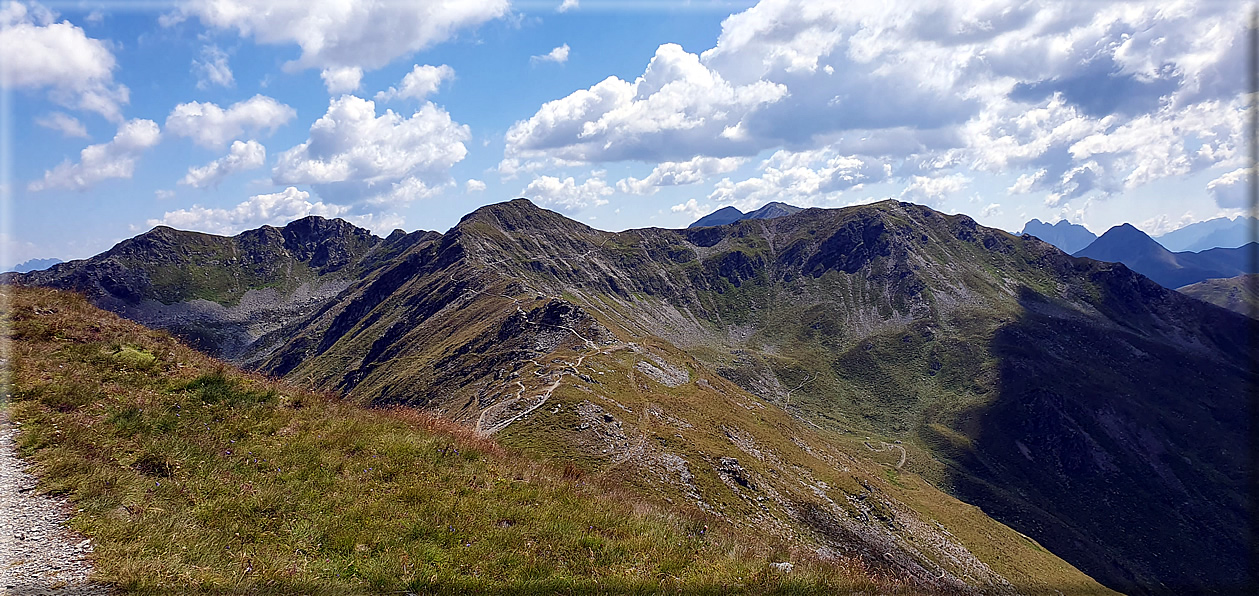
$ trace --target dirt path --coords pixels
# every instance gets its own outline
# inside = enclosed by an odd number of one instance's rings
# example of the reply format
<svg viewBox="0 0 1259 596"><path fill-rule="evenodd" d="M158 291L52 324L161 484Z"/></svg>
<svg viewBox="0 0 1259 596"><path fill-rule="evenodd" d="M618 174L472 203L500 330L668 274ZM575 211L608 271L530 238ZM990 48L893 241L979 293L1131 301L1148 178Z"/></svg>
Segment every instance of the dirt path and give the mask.
<svg viewBox="0 0 1259 596"><path fill-rule="evenodd" d="M16 457L14 444L18 428L9 421L2 405L0 405L0 593L6 596L55 594L60 595L106 595L108 591L105 586L87 581L92 566L86 557L93 551L90 542L66 530L65 501L35 494L35 478L26 472L26 464Z"/></svg>
<svg viewBox="0 0 1259 596"><path fill-rule="evenodd" d="M895 466L896 469L901 469L906 462L907 458L907 453L903 446L899 445L880 441L880 447L876 448L868 442L862 442L869 450L876 452L881 452L893 449L899 449L901 453L901 457L899 461Z"/></svg>

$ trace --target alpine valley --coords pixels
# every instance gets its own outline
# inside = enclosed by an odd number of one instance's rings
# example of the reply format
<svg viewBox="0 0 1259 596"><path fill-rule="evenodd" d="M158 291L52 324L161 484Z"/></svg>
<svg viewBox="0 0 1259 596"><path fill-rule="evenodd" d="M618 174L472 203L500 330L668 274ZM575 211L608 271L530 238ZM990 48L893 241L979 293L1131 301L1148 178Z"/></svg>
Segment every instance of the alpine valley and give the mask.
<svg viewBox="0 0 1259 596"><path fill-rule="evenodd" d="M851 557L920 591L968 593L1234 593L1248 586L1250 388L1257 384L1251 340L1259 334L1259 321L1163 287L1123 265L1073 257L1032 236L1016 236L918 205L891 201L840 209L807 209L716 226L603 232L518 199L477 209L445 233L397 231L383 239L345 222L314 217L225 237L158 227L97 256L5 278L12 283L81 291L94 305L177 336L234 364L372 407L402 405L440 414L533 458L575 465L584 474L615 482L661 506L694 507L713 519L786 540L821 557Z"/></svg>

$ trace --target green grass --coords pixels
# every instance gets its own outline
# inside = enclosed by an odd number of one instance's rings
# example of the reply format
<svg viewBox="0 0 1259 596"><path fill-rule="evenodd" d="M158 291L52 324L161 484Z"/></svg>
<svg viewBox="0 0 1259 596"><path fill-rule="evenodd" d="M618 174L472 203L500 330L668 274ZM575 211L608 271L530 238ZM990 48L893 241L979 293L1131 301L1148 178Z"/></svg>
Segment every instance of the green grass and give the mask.
<svg viewBox="0 0 1259 596"><path fill-rule="evenodd" d="M22 423L19 453L36 464L41 492L67 496L74 504L73 528L94 539L97 578L126 591L384 592L641 593L661 591L779 593L862 590L895 591L895 580L877 579L849 559L825 562L691 510L663 508L577 471L528 459L445 420L406 409L372 410L232 370L161 335L92 308L77 296L45 290L10 289L13 350L11 418ZM768 563L789 559L798 565L788 576L771 569Z"/></svg>

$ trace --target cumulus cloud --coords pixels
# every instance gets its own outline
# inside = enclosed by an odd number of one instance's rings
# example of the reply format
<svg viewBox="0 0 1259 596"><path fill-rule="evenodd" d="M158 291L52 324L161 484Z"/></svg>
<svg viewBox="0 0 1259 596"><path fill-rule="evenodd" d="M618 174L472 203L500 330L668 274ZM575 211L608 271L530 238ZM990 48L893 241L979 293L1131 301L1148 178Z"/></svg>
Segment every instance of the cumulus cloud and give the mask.
<svg viewBox="0 0 1259 596"><path fill-rule="evenodd" d="M356 91L360 86L364 70L356 66L350 67L340 67L323 69L320 75L327 89L330 94L340 94Z"/></svg>
<svg viewBox="0 0 1259 596"><path fill-rule="evenodd" d="M565 63L569 57L570 47L566 43L561 46L555 48L546 54L531 56L530 61L533 64L545 62Z"/></svg>
<svg viewBox="0 0 1259 596"><path fill-rule="evenodd" d="M913 176L901 195L902 200L933 206L937 206L941 204L944 198L965 188L971 180L960 172L938 177Z"/></svg>
<svg viewBox="0 0 1259 596"><path fill-rule="evenodd" d="M198 188L217 186L226 177L235 172L258 168L264 166L266 154L265 147L254 140L246 142L234 141L227 156L213 161L203 167L191 167L184 178L179 181L180 184L188 185Z"/></svg>
<svg viewBox="0 0 1259 596"><path fill-rule="evenodd" d="M701 205L693 198L684 203L671 206L671 212L676 213L683 213L693 220L696 220L713 211L710 205L706 204Z"/></svg>
<svg viewBox="0 0 1259 596"><path fill-rule="evenodd" d="M726 178L716 184L707 199L721 205L732 205L741 210L753 209L771 201L782 201L804 206L818 206L838 199L844 191L860 188L866 184L884 181L891 176L891 166L875 158L837 154L833 148L799 152L779 150L760 164L761 175L736 182Z"/></svg>
<svg viewBox="0 0 1259 596"><path fill-rule="evenodd" d="M432 195L436 187L453 184L448 171L468 154L464 143L471 137L468 127L454 122L446 111L427 101L410 118L390 110L377 117L374 102L348 95L332 100L326 113L311 126L309 139L279 155L271 176L277 184L313 184L323 198L333 194L343 199L360 199L373 196L384 202L409 200Z"/></svg>
<svg viewBox="0 0 1259 596"><path fill-rule="evenodd" d="M40 126L59 132L64 136L68 137L87 138L88 134L84 125L77 119L67 114L60 112L52 112L35 119L35 123Z"/></svg>
<svg viewBox="0 0 1259 596"><path fill-rule="evenodd" d="M1247 168L1240 168L1219 176L1208 183L1206 188L1209 194L1221 208L1229 209L1234 208L1244 208L1248 206L1249 201L1247 196L1251 186L1254 182L1251 178L1252 172Z"/></svg>
<svg viewBox="0 0 1259 596"><path fill-rule="evenodd" d="M483 192L487 187L486 183L480 180L474 179L468 179L465 184L465 192L469 193L478 192Z"/></svg>
<svg viewBox="0 0 1259 596"><path fill-rule="evenodd" d="M136 162L142 153L160 141L160 131L158 125L151 120L135 119L123 123L111 141L86 147L81 151L79 163L63 162L53 169L46 171L42 180L30 182L28 189L32 191L59 188L83 191L91 188L103 180L112 179L128 179L132 177Z"/></svg>
<svg viewBox="0 0 1259 596"><path fill-rule="evenodd" d="M722 158L696 157L684 162L664 162L657 165L647 177L640 179L630 177L618 181L616 185L621 192L643 195L656 193L660 187L696 184L702 182L710 176L732 172L748 160L739 157Z"/></svg>
<svg viewBox="0 0 1259 596"><path fill-rule="evenodd" d="M453 69L447 65L434 66L428 65L415 65L412 71L404 76L398 87L391 87L385 91L377 92L375 99L382 102L406 98L421 100L436 92L443 81L453 79L455 73Z"/></svg>
<svg viewBox="0 0 1259 596"><path fill-rule="evenodd" d="M0 65L0 85L7 88L39 91L46 90L51 100L65 107L97 113L111 121L122 121L121 106L129 102L129 89L113 80L113 72L117 66L115 58L106 42L88 37L83 30L67 21L55 22L55 15L38 4L28 5L16 2L6 2L0 9Z"/></svg>
<svg viewBox="0 0 1259 596"><path fill-rule="evenodd" d="M172 198L176 195L175 191L167 189L159 189L155 191L155 197L159 200L166 200Z"/></svg>
<svg viewBox="0 0 1259 596"><path fill-rule="evenodd" d="M252 0L192 0L181 4L177 16L168 16L163 21L169 25L181 19L194 16L208 27L233 30L262 44L278 45L295 44L302 50L297 59L285 65L289 71L310 68L330 69L356 67L369 71L380 68L397 58L409 55L450 39L462 30L474 28L485 22L506 15L509 9L509 0L429 0L373 2L346 2L342 0L274 0L267 2Z"/></svg>
<svg viewBox="0 0 1259 596"><path fill-rule="evenodd" d="M599 162L632 159L644 161L686 161L697 155L724 157L755 153L755 147L747 144L740 130L741 119L768 104L781 100L787 93L786 87L761 80L737 87L700 62L699 57L672 43L660 46L643 75L631 83L612 76L586 90L544 104L534 116L514 124L506 134L506 157L532 159L550 157L582 162Z"/></svg>
<svg viewBox="0 0 1259 596"><path fill-rule="evenodd" d="M563 0L556 10L561 13L577 8L579 5L579 0Z"/></svg>
<svg viewBox="0 0 1259 596"><path fill-rule="evenodd" d="M166 212L161 219L148 219L147 224L151 226L164 225L185 230L192 230L221 235L233 235L245 230L267 225L282 226L294 220L313 215L328 217L339 217L348 212L349 207L310 201L310 193L289 187L281 192L255 195L231 208L209 208L196 205L189 208Z"/></svg>
<svg viewBox="0 0 1259 596"><path fill-rule="evenodd" d="M589 207L607 204L607 196L613 194L614 190L600 177L593 176L578 185L572 176L562 179L550 176L539 176L529 183L521 193L523 197L531 198L543 205L556 208L561 212L574 213Z"/></svg>
<svg viewBox="0 0 1259 596"><path fill-rule="evenodd" d="M213 103L191 102L177 105L166 119L166 130L171 134L190 138L199 145L210 148L220 148L248 132L273 131L295 117L296 113L294 109L267 96L256 95L250 99L235 103L225 109Z"/></svg>
<svg viewBox="0 0 1259 596"><path fill-rule="evenodd" d="M503 163L518 169L553 159L595 164L614 161L683 162L696 157L748 156L779 149L798 153L819 150L890 163L915 193L927 191L913 176L938 179L948 168L922 169L918 164L946 159L954 167L1020 176L1010 192L1043 195L1051 205L1106 196L1213 167L1236 167L1244 152L1245 104L1242 93L1246 25L1226 3L1068 2L1041 4L1012 0L911 3L891 9L877 3L764 0L726 19L714 47L695 55L674 46L661 46L642 76L630 82L613 77L544 105L509 129ZM778 168L750 180L736 193L734 181L719 186L716 200L750 196L757 191L805 181Z"/></svg>
<svg viewBox="0 0 1259 596"><path fill-rule="evenodd" d="M193 61L193 70L197 75L198 81L196 85L198 89L206 90L212 86L233 87L235 83L233 74L228 62L228 55L216 46L204 46L201 52L200 58Z"/></svg>

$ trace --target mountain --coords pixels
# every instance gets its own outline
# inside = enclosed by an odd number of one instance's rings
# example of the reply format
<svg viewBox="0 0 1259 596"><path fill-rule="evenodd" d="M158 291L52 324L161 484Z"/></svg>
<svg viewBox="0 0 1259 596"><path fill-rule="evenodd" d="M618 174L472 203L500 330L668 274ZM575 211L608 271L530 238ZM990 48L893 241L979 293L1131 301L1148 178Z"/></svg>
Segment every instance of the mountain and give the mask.
<svg viewBox="0 0 1259 596"><path fill-rule="evenodd" d="M302 274L300 284L261 274L207 295L195 276L159 301L148 288L174 249L123 263L117 247L102 256L53 268L56 276L11 276L12 281L104 290L93 299L129 316L156 312L152 302L206 314L197 325L230 327L232 309L263 292L271 302L266 328L249 327L219 351L252 368L373 405L405 405L437 411L529 453L572 463L591 473L826 552L851 552L921 583L931 579L1028 591L1080 581L1041 552L1053 553L1104 584L1127 593L1235 592L1248 582L1247 445L1247 390L1257 381L1248 349L1259 322L1166 289L1123 265L1069 256L1045 242L979 226L969 218L893 201L683 230L648 229L606 233L520 200L479 208L446 233L396 233L384 240L347 232L328 239L358 238L335 271L316 267L289 251L286 235L268 245L267 259ZM1008 543L993 519L1030 538ZM237 239L184 238L218 246L241 245ZM981 509L957 508L940 490Z"/></svg>
<svg viewBox="0 0 1259 596"><path fill-rule="evenodd" d="M782 202L770 202L758 209L744 215L741 219L752 220L757 220L770 219L792 215L801 211L802 208L793 206Z"/></svg>
<svg viewBox="0 0 1259 596"><path fill-rule="evenodd" d="M1236 248L1256 239L1252 236L1255 225L1259 225L1255 218L1240 216L1230 219L1221 217L1188 225L1173 231L1154 237L1158 242L1169 250L1176 252L1190 251L1195 252L1216 248Z"/></svg>
<svg viewBox="0 0 1259 596"><path fill-rule="evenodd" d="M1083 250L1073 253L1078 257L1086 257L1102 261L1121 262L1167 288L1176 288L1213 278L1226 278L1254 271L1254 264L1250 263L1249 250L1246 246L1229 249L1217 248L1198 253L1188 252L1173 253L1130 224L1126 223L1112 228Z"/></svg>
<svg viewBox="0 0 1259 596"><path fill-rule="evenodd" d="M23 273L45 269L54 265L63 262L59 259L55 258L35 258L16 265L9 271Z"/></svg>
<svg viewBox="0 0 1259 596"><path fill-rule="evenodd" d="M1259 274L1247 274L1231 278L1223 279L1211 279L1179 288L1179 292L1254 318L1259 312Z"/></svg>
<svg viewBox="0 0 1259 596"><path fill-rule="evenodd" d="M127 593L499 594L542 593L643 594L660 592L663 580L677 593L819 593L941 593L911 578L864 567L858 556L807 551L762 532L586 476L569 463L546 464L446 420L410 410L357 407L330 395L239 371L157 332L90 306L82 296L44 288L8 288L0 313L10 325L14 359L6 370L4 424L20 423L17 445L38 471L39 483L21 489L64 495L73 527L91 541L95 579ZM46 594L29 576L8 570L6 594ZM987 530L1012 542L1023 541L1015 532L988 521ZM21 516L4 520L7 532L24 533ZM1100 593L1101 588L1074 571L1079 586ZM1041 559L1069 572L1064 563L1046 555Z"/></svg>
<svg viewBox="0 0 1259 596"><path fill-rule="evenodd" d="M744 215L741 211L732 206L725 206L701 218L688 226L690 228L710 226L725 225L743 219Z"/></svg>
<svg viewBox="0 0 1259 596"><path fill-rule="evenodd" d="M1061 220L1052 225L1044 223L1034 218L1025 224L1020 235L1032 235L1059 248L1068 254L1072 254L1086 247L1098 237L1082 225L1074 224Z"/></svg>
<svg viewBox="0 0 1259 596"><path fill-rule="evenodd" d="M782 202L770 202L756 210L745 214L733 207L729 206L721 208L691 224L688 228L723 225L743 220L770 219L791 215L802 211L802 209Z"/></svg>

